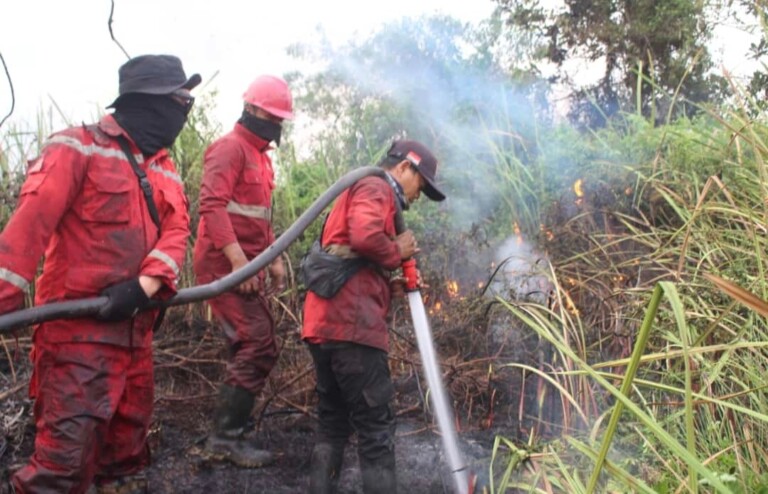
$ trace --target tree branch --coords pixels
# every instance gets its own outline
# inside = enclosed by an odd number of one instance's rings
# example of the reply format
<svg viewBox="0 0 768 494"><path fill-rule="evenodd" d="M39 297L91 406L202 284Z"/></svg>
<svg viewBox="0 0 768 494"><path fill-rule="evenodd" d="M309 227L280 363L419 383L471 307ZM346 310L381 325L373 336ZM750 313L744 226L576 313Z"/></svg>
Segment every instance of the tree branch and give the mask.
<svg viewBox="0 0 768 494"><path fill-rule="evenodd" d="M116 38L115 38L112 27L113 21L113 17L115 6L114 0L111 0L111 8L109 17L108 22L108 27L111 38L118 46L126 56L129 60L131 57Z"/></svg>
<svg viewBox="0 0 768 494"><path fill-rule="evenodd" d="M14 110L15 106L15 95L11 77L2 53L0 53L0 63L1 61L9 84L11 96L11 107L8 113L0 122L0 128L4 124L7 119L11 116Z"/></svg>

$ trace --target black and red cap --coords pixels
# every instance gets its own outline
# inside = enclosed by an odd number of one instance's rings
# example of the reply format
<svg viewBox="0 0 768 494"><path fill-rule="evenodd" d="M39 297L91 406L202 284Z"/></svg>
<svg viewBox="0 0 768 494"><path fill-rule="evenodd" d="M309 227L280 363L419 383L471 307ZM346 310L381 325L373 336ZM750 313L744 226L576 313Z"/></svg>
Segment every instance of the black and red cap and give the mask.
<svg viewBox="0 0 768 494"><path fill-rule="evenodd" d="M436 182L436 178L438 162L434 155L431 153L427 147L417 141L411 140L396 140L392 144L386 156L408 160L425 180L427 184L423 190L426 196L433 201L443 201L446 197L444 193L438 189Z"/></svg>

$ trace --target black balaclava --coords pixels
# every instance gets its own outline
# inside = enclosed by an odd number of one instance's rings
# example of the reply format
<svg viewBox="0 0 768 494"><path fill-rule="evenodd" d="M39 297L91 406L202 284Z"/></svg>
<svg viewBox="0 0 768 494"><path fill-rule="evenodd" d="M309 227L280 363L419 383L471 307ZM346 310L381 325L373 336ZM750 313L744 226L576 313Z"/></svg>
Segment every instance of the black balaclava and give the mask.
<svg viewBox="0 0 768 494"><path fill-rule="evenodd" d="M275 142L278 147L280 144L282 125L279 123L257 117L253 115L245 110L244 109L242 115L238 121L242 125L247 129L267 142Z"/></svg>
<svg viewBox="0 0 768 494"><path fill-rule="evenodd" d="M187 120L187 113L184 107L167 95L155 95L139 93L130 93L120 96L114 105L115 109L113 116L118 123L128 134L146 157L153 155L161 149L170 147L178 136Z"/></svg>

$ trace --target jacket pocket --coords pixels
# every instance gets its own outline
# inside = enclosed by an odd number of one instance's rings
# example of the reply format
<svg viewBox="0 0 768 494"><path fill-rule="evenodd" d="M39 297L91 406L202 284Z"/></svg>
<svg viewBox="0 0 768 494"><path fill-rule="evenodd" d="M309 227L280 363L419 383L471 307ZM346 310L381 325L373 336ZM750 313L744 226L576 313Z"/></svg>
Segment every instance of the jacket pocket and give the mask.
<svg viewBox="0 0 768 494"><path fill-rule="evenodd" d="M275 187L273 176L269 169L264 166L266 165L246 164L243 170L243 182L249 184L264 184L265 188L270 191L274 189Z"/></svg>
<svg viewBox="0 0 768 494"><path fill-rule="evenodd" d="M131 216L131 194L134 184L130 177L117 174L89 174L83 187L80 214L83 221L102 223L127 223Z"/></svg>
<svg viewBox="0 0 768 494"><path fill-rule="evenodd" d="M249 184L260 184L263 182L261 169L255 166L245 164L247 165L243 168L242 179L243 182Z"/></svg>

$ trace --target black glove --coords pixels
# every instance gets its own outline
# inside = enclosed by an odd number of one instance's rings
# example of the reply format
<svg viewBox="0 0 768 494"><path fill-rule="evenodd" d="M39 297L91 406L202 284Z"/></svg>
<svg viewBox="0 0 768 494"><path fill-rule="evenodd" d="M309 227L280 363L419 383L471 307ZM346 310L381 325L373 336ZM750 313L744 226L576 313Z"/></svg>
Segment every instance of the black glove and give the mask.
<svg viewBox="0 0 768 494"><path fill-rule="evenodd" d="M131 318L140 311L148 306L150 301L140 284L137 277L130 280L113 285L102 291L101 295L109 298L108 302L100 309L97 318L101 320L114 322Z"/></svg>

